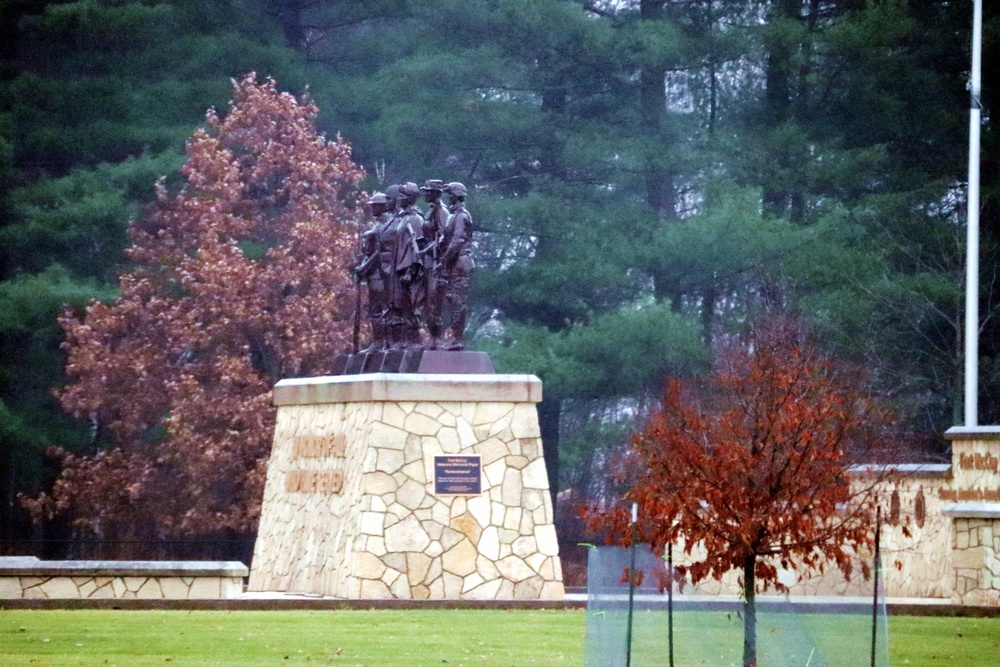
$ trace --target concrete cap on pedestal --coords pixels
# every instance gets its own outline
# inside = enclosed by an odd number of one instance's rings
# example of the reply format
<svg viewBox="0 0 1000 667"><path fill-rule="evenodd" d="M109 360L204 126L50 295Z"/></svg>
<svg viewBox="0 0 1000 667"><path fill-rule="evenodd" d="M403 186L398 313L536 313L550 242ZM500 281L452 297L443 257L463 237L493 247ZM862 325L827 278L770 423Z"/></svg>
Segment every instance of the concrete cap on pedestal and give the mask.
<svg viewBox="0 0 1000 667"><path fill-rule="evenodd" d="M496 374L492 375L392 373L373 373L360 375L332 376L281 380L273 389L273 402L275 406L354 402L402 401L519 402L539 403L542 399L542 384L539 378L533 375Z"/></svg>

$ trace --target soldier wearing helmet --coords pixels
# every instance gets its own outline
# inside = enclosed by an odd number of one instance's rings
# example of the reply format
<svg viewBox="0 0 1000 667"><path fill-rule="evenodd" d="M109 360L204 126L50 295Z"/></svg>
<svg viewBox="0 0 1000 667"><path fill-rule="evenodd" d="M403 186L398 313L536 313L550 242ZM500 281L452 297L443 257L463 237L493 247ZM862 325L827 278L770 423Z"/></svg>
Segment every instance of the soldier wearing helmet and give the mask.
<svg viewBox="0 0 1000 667"><path fill-rule="evenodd" d="M425 202L429 204L430 208L425 216L425 236L430 236L436 239L436 234L443 230L449 214L441 201L441 198L445 185L443 181L434 179L429 179L419 188ZM426 231L431 231L435 233L429 235Z"/></svg>
<svg viewBox="0 0 1000 667"><path fill-rule="evenodd" d="M421 314L427 327L430 339L427 345L428 349L437 349L441 335L441 310L444 293L444 284L440 262L443 235L449 214L441 201L444 185L443 181L429 178L420 188L425 201L431 206L425 215L423 232L425 245L424 254L425 276L425 287Z"/></svg>
<svg viewBox="0 0 1000 667"><path fill-rule="evenodd" d="M439 241L447 222L449 213L441 201L444 185L442 180L426 180L420 189L424 199L430 206L425 216L424 231L424 236L428 243Z"/></svg>
<svg viewBox="0 0 1000 667"><path fill-rule="evenodd" d="M398 210L398 202L400 185L394 184L387 187L385 194L389 201L388 210L390 218L395 217Z"/></svg>
<svg viewBox="0 0 1000 667"><path fill-rule="evenodd" d="M380 192L376 192L368 199L368 207L372 220L372 227L362 236L362 260L355 269L358 279L368 283L368 318L371 322L373 342L369 350L383 349L387 346L385 316L388 305L387 281L391 265L391 254L385 246L391 239L390 229L391 221L390 208L392 204L388 196Z"/></svg>
<svg viewBox="0 0 1000 667"><path fill-rule="evenodd" d="M448 339L440 348L447 350L464 350L464 333L467 315L467 298L471 275L474 265L471 246L473 229L471 216L464 206L467 189L461 182L451 182L443 188L443 193L447 196L449 215L442 237L441 266L442 277L445 284L442 311L446 312L449 322Z"/></svg>
<svg viewBox="0 0 1000 667"><path fill-rule="evenodd" d="M421 192L414 182L398 185L398 210L392 226L393 242L393 260L389 299L390 303L389 340L391 347L401 349L419 346L421 341L417 315L423 292L423 217L415 205Z"/></svg>

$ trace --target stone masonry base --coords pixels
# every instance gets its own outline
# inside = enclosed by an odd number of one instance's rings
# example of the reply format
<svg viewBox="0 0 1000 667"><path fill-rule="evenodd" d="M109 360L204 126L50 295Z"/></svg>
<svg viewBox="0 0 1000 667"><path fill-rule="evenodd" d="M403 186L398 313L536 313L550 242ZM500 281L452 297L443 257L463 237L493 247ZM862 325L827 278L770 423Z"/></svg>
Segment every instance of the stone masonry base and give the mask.
<svg viewBox="0 0 1000 667"><path fill-rule="evenodd" d="M541 399L541 382L533 376L487 375L373 374L284 381L274 389L278 415L249 590L306 593L349 599L560 600L565 594L535 403ZM441 459L450 457L469 467L470 487L442 485Z"/></svg>

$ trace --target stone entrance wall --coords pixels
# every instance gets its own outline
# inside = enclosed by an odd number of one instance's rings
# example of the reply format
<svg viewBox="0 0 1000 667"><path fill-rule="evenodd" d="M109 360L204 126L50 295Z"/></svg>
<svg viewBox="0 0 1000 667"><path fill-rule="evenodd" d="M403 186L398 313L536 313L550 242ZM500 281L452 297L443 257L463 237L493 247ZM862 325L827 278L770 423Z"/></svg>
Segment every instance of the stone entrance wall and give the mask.
<svg viewBox="0 0 1000 667"><path fill-rule="evenodd" d="M535 403L541 400L541 383L535 376L374 374L284 381L274 389L278 415L250 581L248 590L307 593L354 599L563 599L562 575ZM435 488L435 459L446 454L474 462L482 489L446 495Z"/></svg>
<svg viewBox="0 0 1000 667"><path fill-rule="evenodd" d="M955 575L951 601L957 604L1000 606L1000 519L981 519L964 517L955 519L952 537L952 566Z"/></svg>
<svg viewBox="0 0 1000 667"><path fill-rule="evenodd" d="M940 494L947 503L943 511L951 519L949 565L952 577L951 601L956 604L1000 606L1000 427L979 427L972 429L951 429L947 434L952 442L953 484Z"/></svg>
<svg viewBox="0 0 1000 667"><path fill-rule="evenodd" d="M897 466L895 474L884 490L883 526L881 538L885 591L890 598L934 598L960 605L1000 606L1000 427L978 427L973 429L953 428L945 436L952 441L952 464L914 464ZM861 561L872 563L872 553L857 554L856 575L846 581L836 568L823 574L782 571L779 577L793 595L871 596L872 584L860 576ZM701 582L689 591L706 594L740 594L736 572L720 581Z"/></svg>

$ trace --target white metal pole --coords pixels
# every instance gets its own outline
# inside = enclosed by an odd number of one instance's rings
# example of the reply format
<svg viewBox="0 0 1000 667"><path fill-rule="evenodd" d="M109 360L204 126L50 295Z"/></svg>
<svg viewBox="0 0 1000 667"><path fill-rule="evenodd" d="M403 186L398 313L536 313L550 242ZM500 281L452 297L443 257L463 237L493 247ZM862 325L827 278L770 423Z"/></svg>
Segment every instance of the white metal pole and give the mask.
<svg viewBox="0 0 1000 667"><path fill-rule="evenodd" d="M968 212L967 236L965 326L965 363L964 414L966 427L978 426L978 356L979 316L978 307L979 285L979 180L981 107L981 56L982 0L974 0L971 80L970 85L971 101L970 110L967 214Z"/></svg>

